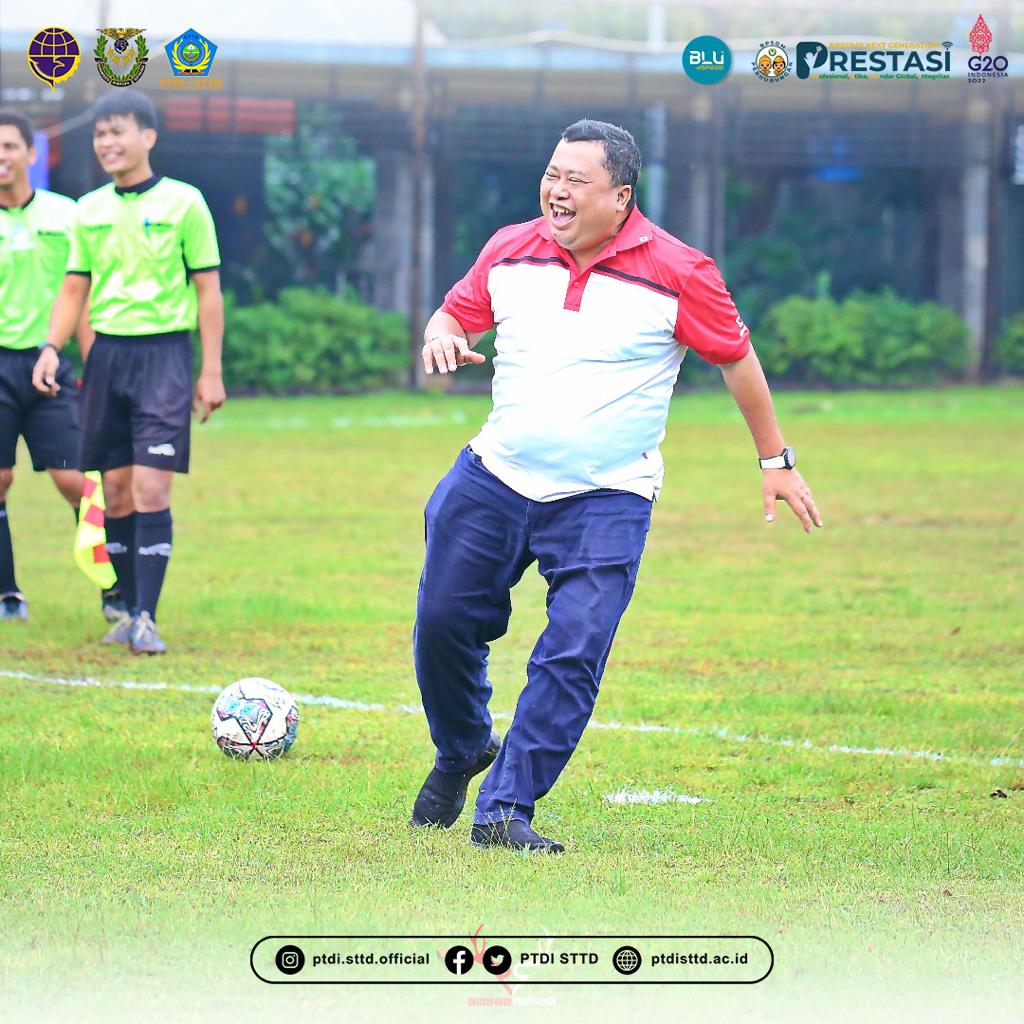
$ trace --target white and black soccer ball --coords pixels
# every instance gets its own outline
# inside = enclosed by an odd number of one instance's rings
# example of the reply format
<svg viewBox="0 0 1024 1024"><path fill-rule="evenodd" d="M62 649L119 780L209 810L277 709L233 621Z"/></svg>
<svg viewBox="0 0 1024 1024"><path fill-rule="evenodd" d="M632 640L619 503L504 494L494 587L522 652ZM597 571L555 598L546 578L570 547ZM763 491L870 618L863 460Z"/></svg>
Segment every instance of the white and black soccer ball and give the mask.
<svg viewBox="0 0 1024 1024"><path fill-rule="evenodd" d="M275 759L288 751L295 742L300 715L293 698L284 688L267 679L252 677L233 682L221 692L214 704L211 715L211 725L215 741L224 755L237 759L247 760L255 756L267 760Z"/></svg>

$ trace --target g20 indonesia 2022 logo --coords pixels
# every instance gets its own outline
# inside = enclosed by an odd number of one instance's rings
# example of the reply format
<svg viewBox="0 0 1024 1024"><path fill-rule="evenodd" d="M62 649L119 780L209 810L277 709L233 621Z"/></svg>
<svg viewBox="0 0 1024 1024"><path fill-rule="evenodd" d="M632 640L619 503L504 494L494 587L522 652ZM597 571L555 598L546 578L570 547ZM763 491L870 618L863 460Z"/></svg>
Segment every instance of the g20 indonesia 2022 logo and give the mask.
<svg viewBox="0 0 1024 1024"><path fill-rule="evenodd" d="M969 35L973 55L968 60L968 72L967 79L969 84L981 84L991 79L1008 78L1008 58L1003 55L990 55L988 51L993 39L993 35L983 16L979 15Z"/></svg>

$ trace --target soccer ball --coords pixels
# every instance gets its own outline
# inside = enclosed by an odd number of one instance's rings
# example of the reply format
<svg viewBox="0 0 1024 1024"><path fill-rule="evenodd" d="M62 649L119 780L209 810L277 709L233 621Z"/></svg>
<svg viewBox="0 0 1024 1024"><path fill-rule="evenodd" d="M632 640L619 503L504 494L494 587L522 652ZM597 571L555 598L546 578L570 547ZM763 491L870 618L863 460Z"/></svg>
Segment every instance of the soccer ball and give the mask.
<svg viewBox="0 0 1024 1024"><path fill-rule="evenodd" d="M211 723L214 739L224 755L237 759L247 760L254 755L265 760L275 759L289 750L295 741L299 719L299 715L294 699L285 689L270 680L255 677L240 680L226 687L217 698L211 712Z"/></svg>

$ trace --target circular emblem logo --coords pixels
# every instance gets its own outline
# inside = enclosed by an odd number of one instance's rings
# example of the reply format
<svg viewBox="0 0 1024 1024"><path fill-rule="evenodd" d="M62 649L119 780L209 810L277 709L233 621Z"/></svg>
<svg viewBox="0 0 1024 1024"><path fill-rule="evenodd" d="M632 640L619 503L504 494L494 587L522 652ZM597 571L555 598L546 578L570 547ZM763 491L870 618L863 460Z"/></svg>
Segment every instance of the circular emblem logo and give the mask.
<svg viewBox="0 0 1024 1024"><path fill-rule="evenodd" d="M714 85L727 77L732 69L732 53L727 44L721 39L715 36L705 35L693 39L685 47L682 54L682 66L689 79L700 85Z"/></svg>
<svg viewBox="0 0 1024 1024"><path fill-rule="evenodd" d="M301 971L306 961L303 952L299 947L292 945L287 945L280 948L275 955L275 964L280 972L289 975L295 975Z"/></svg>
<svg viewBox="0 0 1024 1024"><path fill-rule="evenodd" d="M69 79L76 72L80 59L81 52L77 40L67 29L51 26L38 31L30 41L27 53L28 65L34 75L53 89L56 85Z"/></svg>
<svg viewBox="0 0 1024 1024"><path fill-rule="evenodd" d="M623 946L616 950L612 957L612 965L620 974L629 975L636 973L642 965L642 956L636 948L631 946Z"/></svg>
<svg viewBox="0 0 1024 1024"><path fill-rule="evenodd" d="M757 51L753 64L753 69L755 76L763 81L774 83L787 77L791 69L791 63L788 53L782 43L774 40L762 43Z"/></svg>
<svg viewBox="0 0 1024 1024"><path fill-rule="evenodd" d="M467 973L472 969L474 962L473 952L467 947L459 945L449 948L444 955L444 962L448 971L457 976Z"/></svg>
<svg viewBox="0 0 1024 1024"><path fill-rule="evenodd" d="M483 956L483 966L488 973L497 976L501 976L511 968L512 962L512 956L508 949L499 945L489 946Z"/></svg>

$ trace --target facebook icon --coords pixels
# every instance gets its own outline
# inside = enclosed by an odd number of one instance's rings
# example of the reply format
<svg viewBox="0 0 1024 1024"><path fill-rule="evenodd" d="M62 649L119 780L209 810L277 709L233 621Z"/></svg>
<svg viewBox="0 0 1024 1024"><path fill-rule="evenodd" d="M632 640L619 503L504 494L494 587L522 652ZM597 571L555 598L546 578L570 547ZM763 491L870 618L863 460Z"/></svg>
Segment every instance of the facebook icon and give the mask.
<svg viewBox="0 0 1024 1024"><path fill-rule="evenodd" d="M445 966L452 974L460 976L466 973L473 967L473 953L466 946L452 946L444 955Z"/></svg>

